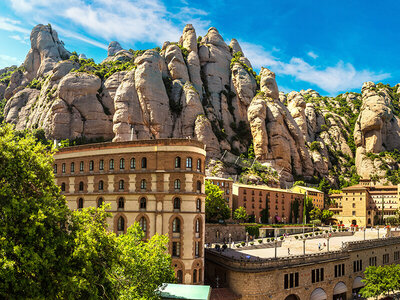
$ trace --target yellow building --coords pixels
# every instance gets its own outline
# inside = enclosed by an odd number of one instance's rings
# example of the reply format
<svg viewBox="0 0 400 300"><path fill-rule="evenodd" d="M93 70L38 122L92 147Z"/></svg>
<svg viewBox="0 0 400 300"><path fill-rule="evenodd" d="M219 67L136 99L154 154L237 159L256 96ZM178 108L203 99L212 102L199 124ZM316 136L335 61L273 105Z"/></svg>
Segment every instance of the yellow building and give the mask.
<svg viewBox="0 0 400 300"><path fill-rule="evenodd" d="M372 226L382 222L382 220L395 215L396 211L399 207L399 186L375 186L365 181L360 184L344 188L341 194L334 196L335 202L328 208L336 214L332 217L340 223L347 225Z"/></svg>
<svg viewBox="0 0 400 300"><path fill-rule="evenodd" d="M159 139L152 140L91 144L60 149L55 155L54 170L56 181L65 196L70 209L81 209L85 207L97 207L103 204L109 204L113 217L109 219L109 228L117 234L124 233L135 221L139 223L147 239L157 233L169 235L169 250L178 283L202 284L204 279L204 266L205 202L204 184L205 172L205 152L203 143L197 141L184 139Z"/></svg>
<svg viewBox="0 0 400 300"><path fill-rule="evenodd" d="M312 199L312 202L315 207L317 207L322 210L324 207L324 193L321 191L317 189L309 187L299 186L295 186L291 189L295 192L305 194L307 198L308 197Z"/></svg>

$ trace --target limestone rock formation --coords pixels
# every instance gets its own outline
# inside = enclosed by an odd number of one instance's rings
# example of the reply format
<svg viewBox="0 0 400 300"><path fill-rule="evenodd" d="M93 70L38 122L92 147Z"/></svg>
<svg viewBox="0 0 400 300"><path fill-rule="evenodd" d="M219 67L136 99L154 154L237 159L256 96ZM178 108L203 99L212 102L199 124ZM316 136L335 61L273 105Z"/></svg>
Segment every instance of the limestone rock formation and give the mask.
<svg viewBox="0 0 400 300"><path fill-rule="evenodd" d="M107 55L110 56L114 56L118 51L123 50L123 49L119 43L120 42L114 41L113 41L109 43Z"/></svg>

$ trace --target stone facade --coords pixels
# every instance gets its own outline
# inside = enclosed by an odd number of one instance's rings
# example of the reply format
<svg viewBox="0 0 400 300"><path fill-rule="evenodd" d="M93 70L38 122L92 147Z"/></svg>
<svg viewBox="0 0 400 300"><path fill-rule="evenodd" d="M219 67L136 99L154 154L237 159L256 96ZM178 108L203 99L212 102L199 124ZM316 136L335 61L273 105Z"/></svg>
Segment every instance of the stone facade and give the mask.
<svg viewBox="0 0 400 300"><path fill-rule="evenodd" d="M246 233L244 225L236 224L206 224L205 233L205 243L220 243L229 242L229 234L232 241L242 241L246 240Z"/></svg>
<svg viewBox="0 0 400 300"><path fill-rule="evenodd" d="M348 187L343 189L342 193L330 198L336 202L331 205L330 209L336 214L332 217L339 223L347 225L351 224L361 226L363 227L368 226L368 227L376 225L380 221L388 217L394 216L396 211L399 206L399 199L400 195L399 190L399 186L382 186L366 184L364 182L361 184Z"/></svg>
<svg viewBox="0 0 400 300"><path fill-rule="evenodd" d="M268 207L269 223L301 223L303 212L304 194L295 192L289 190L267 187L269 186L253 185L247 185L236 183L233 184L234 205L234 210L241 206L245 208L248 215L255 215L255 222L261 222L261 211ZM298 211L297 218L295 215L293 205L297 205Z"/></svg>
<svg viewBox="0 0 400 300"><path fill-rule="evenodd" d="M394 237L378 241L362 241L346 243L342 250L309 255L272 259L262 259L255 257L244 260L225 256L213 250L206 249L206 268L207 280L214 286L218 277L218 285L222 287L228 287L235 293L245 300L268 299L284 300L309 299L313 300L340 299L351 299L352 292L358 292L362 285L363 273L368 265L382 265L396 263L400 263L400 237Z"/></svg>
<svg viewBox="0 0 400 300"><path fill-rule="evenodd" d="M97 207L104 203L110 205L109 211L114 215L109 221L109 228L119 235L135 222L139 222L148 239L155 234L168 234L170 241L169 248L178 281L191 284L203 284L204 264L205 202L204 184L205 172L205 153L204 146L201 142L184 139L159 139L137 141L91 144L60 149L55 155L54 169L56 180L66 198L69 208L74 210L92 206Z"/></svg>

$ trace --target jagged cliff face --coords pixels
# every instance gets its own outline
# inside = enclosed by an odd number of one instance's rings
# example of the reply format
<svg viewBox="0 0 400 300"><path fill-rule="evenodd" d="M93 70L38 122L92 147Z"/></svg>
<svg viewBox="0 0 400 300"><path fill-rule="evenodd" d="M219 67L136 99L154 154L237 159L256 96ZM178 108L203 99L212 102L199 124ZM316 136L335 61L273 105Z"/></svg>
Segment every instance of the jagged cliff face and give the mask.
<svg viewBox="0 0 400 300"><path fill-rule="evenodd" d="M5 98L4 117L5 121L16 125L16 129L43 128L49 139L101 138L116 141L156 138L195 138L205 143L209 158L220 159L223 153L233 161L236 156L246 152L252 143L258 161L277 170L282 184L298 179L328 178L332 183L341 184L356 176L356 166L359 175L368 176L372 169L371 160L366 159L368 152L377 153L398 148L400 143L399 120L393 111L393 90L377 89L373 83L365 83L361 94L347 93L334 98L322 97L313 90L294 92L285 95L279 92L273 71L263 68L258 76L252 69L251 63L244 55L239 43L233 38L228 46L217 30L212 27L204 37L197 37L192 25L185 26L181 37L177 43L165 42L162 48L143 51L124 50L117 41L111 42L108 49L108 56L99 65L83 56L68 52L51 26L39 25L33 29L31 36L31 48L22 67L12 70L6 81L0 70L0 96Z"/></svg>

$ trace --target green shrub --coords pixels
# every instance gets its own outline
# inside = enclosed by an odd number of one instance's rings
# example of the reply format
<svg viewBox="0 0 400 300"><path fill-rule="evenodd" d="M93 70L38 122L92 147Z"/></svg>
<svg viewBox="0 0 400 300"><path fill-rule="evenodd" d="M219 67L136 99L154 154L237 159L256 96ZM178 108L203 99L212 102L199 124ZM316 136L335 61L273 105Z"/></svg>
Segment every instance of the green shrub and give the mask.
<svg viewBox="0 0 400 300"><path fill-rule="evenodd" d="M242 246L239 244L234 245L238 248L240 248Z"/></svg>
<svg viewBox="0 0 400 300"><path fill-rule="evenodd" d="M267 240L267 242L270 242L271 241L269 237Z"/></svg>
<svg viewBox="0 0 400 300"><path fill-rule="evenodd" d="M320 142L316 141L315 141L311 143L310 146L310 150L313 151L319 151L320 149Z"/></svg>
<svg viewBox="0 0 400 300"><path fill-rule="evenodd" d="M283 240L285 238L282 236L281 235L280 240Z"/></svg>
<svg viewBox="0 0 400 300"><path fill-rule="evenodd" d="M254 245L254 242L250 242L250 245Z"/></svg>
<svg viewBox="0 0 400 300"><path fill-rule="evenodd" d="M275 239L276 238L271 238L271 241L274 241Z"/></svg>
<svg viewBox="0 0 400 300"><path fill-rule="evenodd" d="M333 232L336 232L336 229L333 229Z"/></svg>
<svg viewBox="0 0 400 300"><path fill-rule="evenodd" d="M295 238L296 240L299 239L299 236L296 235Z"/></svg>
<svg viewBox="0 0 400 300"><path fill-rule="evenodd" d="M259 239L258 242L260 245L262 243L262 239Z"/></svg>
<svg viewBox="0 0 400 300"><path fill-rule="evenodd" d="M304 237L307 238L308 236L308 234L304 234Z"/></svg>
<svg viewBox="0 0 400 300"><path fill-rule="evenodd" d="M245 242L241 242L241 245L244 246L245 246Z"/></svg>

